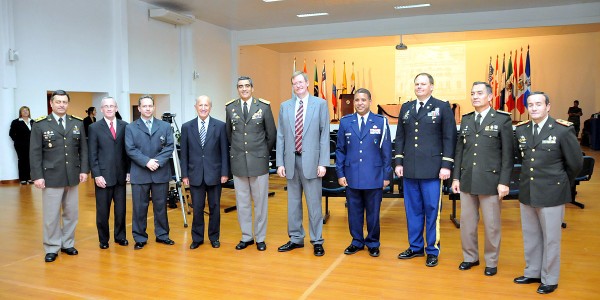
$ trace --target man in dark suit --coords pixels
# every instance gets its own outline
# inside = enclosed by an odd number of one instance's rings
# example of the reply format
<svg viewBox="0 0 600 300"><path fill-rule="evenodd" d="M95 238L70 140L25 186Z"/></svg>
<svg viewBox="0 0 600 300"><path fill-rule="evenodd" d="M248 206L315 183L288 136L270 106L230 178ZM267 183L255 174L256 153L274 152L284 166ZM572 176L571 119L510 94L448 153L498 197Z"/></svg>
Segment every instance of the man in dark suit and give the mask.
<svg viewBox="0 0 600 300"><path fill-rule="evenodd" d="M367 89L359 88L354 95L354 106L357 113L344 116L341 120L337 136L336 159L336 170L339 184L346 187L346 194L348 213L348 220L352 242L343 252L348 255L353 254L363 249L367 246L370 256L377 258L380 254L380 210L383 192L383 188L389 184L392 175L391 158L391 139L387 119L381 115L370 113L371 94ZM367 238L363 237L365 214L367 223Z"/></svg>
<svg viewBox="0 0 600 300"><path fill-rule="evenodd" d="M205 200L208 195L209 217L208 236L213 248L220 248L219 238L220 230L220 210L221 184L228 180L229 169L228 144L225 128L225 123L209 116L212 107L212 103L208 96L203 95L197 98L194 106L199 116L183 124L180 141L181 149L181 168L183 181L185 185L190 187L194 214L191 232L193 241L189 249L197 249L204 241L204 214Z"/></svg>
<svg viewBox="0 0 600 300"><path fill-rule="evenodd" d="M170 161L174 148L173 133L169 123L163 121L153 117L155 107L153 98L149 95L143 95L138 102L138 109L141 113L141 117L126 127L126 134L125 139L126 151L131 160L130 179L132 186L133 209L132 224L132 231L135 242L134 250L142 249L146 244L149 236L146 232L147 222L150 191L152 196L156 242L172 246L175 242L169 238L169 227L166 206L166 201L171 173Z"/></svg>
<svg viewBox="0 0 600 300"><path fill-rule="evenodd" d="M496 275L499 255L501 236L501 199L508 194L509 190L510 177L513 165L513 134L511 117L509 113L494 110L490 105L493 97L492 88L487 82L474 82L471 91L471 101L475 111L464 115L461 122L458 141L456 147L452 189L454 193L460 193L461 206L460 229L464 261L459 266L459 270L467 270L474 266L479 265L478 236L477 229L479 221L479 207L482 213L485 231L484 255L486 266L484 274L488 276Z"/></svg>
<svg viewBox="0 0 600 300"><path fill-rule="evenodd" d="M244 76L238 78L237 88L240 98L229 101L226 105L226 124L227 136L231 145L231 168L234 182L236 197L236 205L238 213L238 220L242 234L242 238L236 247L237 250L242 250L256 241L257 250L262 251L266 250L266 235L268 215L269 157L276 141L276 129L269 101L253 97L253 83L251 78ZM254 206L254 235L252 223L252 199Z"/></svg>
<svg viewBox="0 0 600 300"><path fill-rule="evenodd" d="M96 207L96 223L99 240L99 247L106 250L109 246L109 218L111 204L114 200L114 242L124 247L129 244L126 238L126 184L129 180L130 161L125 149L125 129L128 123L124 121L116 119L115 114L118 109L115 99L111 97L104 97L101 102L101 111L103 115L103 119L90 125L88 129L89 135L88 139L89 163L95 183Z"/></svg>
<svg viewBox="0 0 600 300"><path fill-rule="evenodd" d="M403 183L408 232L408 236L410 247L399 255L398 259L409 259L427 254L426 265L432 268L438 264L440 237L440 230L439 223L441 207L441 186L444 180L449 179L453 165L456 140L456 126L454 116L448 102L436 99L432 95L434 84L433 76L426 73L420 73L414 79L416 100L406 102L401 106L395 141L395 155L396 165L395 172L398 177L404 177ZM425 249L423 233L424 225L426 230L427 247Z"/></svg>
<svg viewBox="0 0 600 300"><path fill-rule="evenodd" d="M303 247L305 234L302 224L303 220L302 194L304 190L309 216L310 238L315 256L323 256L325 252L322 245L324 241L322 234L323 221L322 208L322 179L330 162L329 135L329 118L327 102L308 93L308 75L298 70L292 74L291 80L294 92L294 97L282 103L279 114L279 128L277 134L276 161L278 176L287 178L288 190L288 234L291 240L277 249L280 253Z"/></svg>
<svg viewBox="0 0 600 300"><path fill-rule="evenodd" d="M562 120L556 120L548 115L550 108L550 101L548 96L542 92L533 92L527 99L528 109L532 120L522 122L517 125L515 138L522 158L522 166L519 185L519 196L526 268L523 276L515 278L514 282L518 284L540 283L536 292L543 294L551 293L557 288L560 270L561 230L565 204L571 201L571 186L575 178L583 166L583 156L576 137L572 123Z"/></svg>
<svg viewBox="0 0 600 300"><path fill-rule="evenodd" d="M31 177L34 181L35 187L42 189L42 198L44 226L43 237L44 235L45 262L54 262L59 250L69 255L77 255L78 251L74 246L74 234L78 218L78 184L87 180L88 166L88 157L87 144L81 118L66 114L70 99L69 95L64 90L56 90L50 98L50 105L53 111L50 115L36 119L32 127L30 146Z"/></svg>

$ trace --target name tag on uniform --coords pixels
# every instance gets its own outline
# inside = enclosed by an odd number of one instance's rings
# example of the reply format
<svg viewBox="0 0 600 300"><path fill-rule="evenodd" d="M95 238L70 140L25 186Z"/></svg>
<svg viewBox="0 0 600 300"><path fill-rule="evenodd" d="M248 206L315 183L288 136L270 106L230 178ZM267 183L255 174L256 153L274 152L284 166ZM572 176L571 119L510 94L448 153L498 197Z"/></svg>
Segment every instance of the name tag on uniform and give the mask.
<svg viewBox="0 0 600 300"><path fill-rule="evenodd" d="M381 134L381 129L377 128L374 128L370 129L370 134Z"/></svg>
<svg viewBox="0 0 600 300"><path fill-rule="evenodd" d="M351 132L347 132L346 131L345 136L351 136L352 135Z"/></svg>

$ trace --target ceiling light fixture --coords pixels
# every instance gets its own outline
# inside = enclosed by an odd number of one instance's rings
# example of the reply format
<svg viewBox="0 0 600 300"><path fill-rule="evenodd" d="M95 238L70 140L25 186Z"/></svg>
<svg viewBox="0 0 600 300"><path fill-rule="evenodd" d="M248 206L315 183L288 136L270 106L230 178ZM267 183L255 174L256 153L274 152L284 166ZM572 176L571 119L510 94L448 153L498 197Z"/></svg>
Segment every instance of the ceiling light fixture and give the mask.
<svg viewBox="0 0 600 300"><path fill-rule="evenodd" d="M322 12L318 13L309 13L303 14L299 14L296 16L300 18L309 17L321 16L325 16L329 15L329 14L325 12Z"/></svg>
<svg viewBox="0 0 600 300"><path fill-rule="evenodd" d="M283 1L285 0L262 0L262 1L267 3L274 2L278 2Z"/></svg>
<svg viewBox="0 0 600 300"><path fill-rule="evenodd" d="M428 3L423 3L425 4L406 5L395 6L394 9L399 10L403 9L416 8L427 7L432 6Z"/></svg>
<svg viewBox="0 0 600 300"><path fill-rule="evenodd" d="M403 43L402 39L402 35L400 35L400 43L397 45L395 47L396 50L407 50L407 45Z"/></svg>

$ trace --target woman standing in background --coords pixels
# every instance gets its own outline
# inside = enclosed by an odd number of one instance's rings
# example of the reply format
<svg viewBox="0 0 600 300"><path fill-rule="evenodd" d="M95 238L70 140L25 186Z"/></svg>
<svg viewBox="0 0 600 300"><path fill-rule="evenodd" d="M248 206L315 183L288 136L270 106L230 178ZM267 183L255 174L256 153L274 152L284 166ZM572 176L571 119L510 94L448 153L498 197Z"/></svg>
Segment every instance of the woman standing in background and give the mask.
<svg viewBox="0 0 600 300"><path fill-rule="evenodd" d="M30 179L29 148L30 143L31 127L33 121L30 117L30 109L26 106L22 106L19 110L19 118L12 121L10 128L9 135L14 142L14 147L17 154L18 160L19 179L21 184L24 185L28 183L33 183Z"/></svg>
<svg viewBox="0 0 600 300"><path fill-rule="evenodd" d="M88 128L92 123L96 122L96 117L95 119L96 111L94 106L90 107L84 112L86 112L88 116L83 119L84 128L86 135L86 139L88 135Z"/></svg>

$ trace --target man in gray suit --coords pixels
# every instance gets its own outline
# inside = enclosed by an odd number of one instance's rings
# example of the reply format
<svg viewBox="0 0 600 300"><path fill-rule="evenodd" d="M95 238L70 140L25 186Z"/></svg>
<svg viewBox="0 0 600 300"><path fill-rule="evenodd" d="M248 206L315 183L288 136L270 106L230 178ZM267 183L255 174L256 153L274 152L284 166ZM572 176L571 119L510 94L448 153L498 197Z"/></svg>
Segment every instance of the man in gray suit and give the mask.
<svg viewBox="0 0 600 300"><path fill-rule="evenodd" d="M69 95L65 91L57 90L52 95L50 99L52 114L36 119L33 125L30 140L30 161L31 177L36 187L42 189L42 198L44 226L43 235L46 263L55 261L59 250L69 255L77 255L78 251L74 246L74 234L76 225L78 221L78 183L87 181L88 165L88 155L86 138L81 118L66 114L70 99Z"/></svg>
<svg viewBox="0 0 600 300"><path fill-rule="evenodd" d="M174 148L173 133L169 123L163 121L153 117L155 107L153 98L149 95L143 95L138 102L138 109L141 113L141 117L126 127L125 141L127 154L131 159L130 180L132 187L133 210L132 217L132 233L135 243L134 250L142 249L146 244L149 236L146 232L147 224L147 215L151 192L153 208L156 242L172 246L174 242L169 237L169 227L166 209L166 201L168 190L168 184L171 178L171 172L170 161Z"/></svg>
<svg viewBox="0 0 600 300"><path fill-rule="evenodd" d="M253 97L253 83L251 78L243 76L238 78L237 87L240 98L229 101L226 105L226 126L227 136L231 145L230 160L236 195L236 204L242 237L235 250L241 250L254 243L254 237L256 238L256 246L259 251L267 250L265 241L266 235L268 210L269 160L270 151L274 148L276 137L276 129L269 101ZM255 217L254 236L252 233L252 198L254 202L254 213Z"/></svg>
<svg viewBox="0 0 600 300"><path fill-rule="evenodd" d="M493 95L491 86L484 82L474 82L471 91L471 101L475 111L462 116L454 160L455 164L452 187L453 193L460 193L461 206L460 229L464 261L459 266L459 270L467 270L479 264L478 237L479 207L482 213L485 231L485 275L492 276L496 274L499 255L501 236L501 199L508 194L509 190L510 177L513 165L513 134L511 118L509 113L494 110L490 105Z"/></svg>
<svg viewBox="0 0 600 300"><path fill-rule="evenodd" d="M291 240L277 249L280 253L303 247L305 234L302 224L303 217L302 204L302 191L304 191L309 215L310 237L315 256L323 256L325 252L322 245L324 241L322 235L323 220L322 209L322 179L330 162L329 153L329 118L327 102L308 93L308 77L306 73L299 71L293 73L291 80L295 96L281 104L278 121L279 125L277 136L276 161L278 175L287 178L288 194L288 234Z"/></svg>
<svg viewBox="0 0 600 300"><path fill-rule="evenodd" d="M532 120L522 122L517 125L515 138L522 158L522 166L519 185L519 195L522 229L526 267L523 275L514 279L515 283L520 284L541 283L536 291L541 294L551 293L557 288L560 270L561 230L565 204L571 201L571 187L575 178L583 166L583 157L572 123L562 120L556 120L548 115L550 108L550 101L548 96L542 92L533 92L527 99L528 109Z"/></svg>

